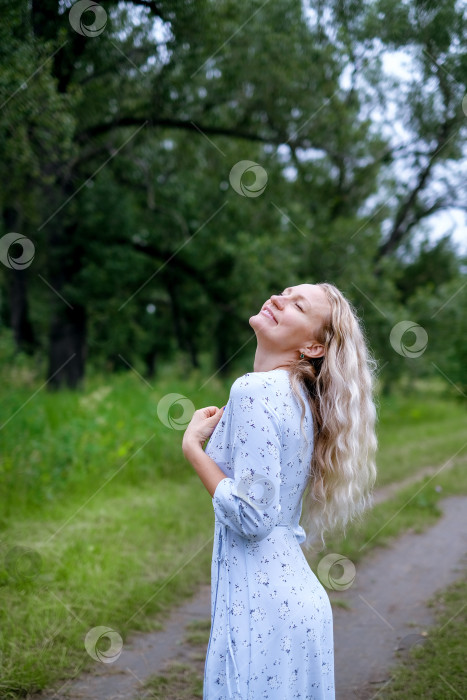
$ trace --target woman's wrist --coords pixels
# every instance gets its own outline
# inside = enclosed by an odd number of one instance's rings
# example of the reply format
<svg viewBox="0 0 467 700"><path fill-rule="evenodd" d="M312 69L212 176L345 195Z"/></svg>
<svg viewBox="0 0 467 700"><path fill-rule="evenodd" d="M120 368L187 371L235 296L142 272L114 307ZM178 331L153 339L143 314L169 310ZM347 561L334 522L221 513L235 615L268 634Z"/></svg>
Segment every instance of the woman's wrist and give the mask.
<svg viewBox="0 0 467 700"><path fill-rule="evenodd" d="M186 458L190 461L190 456L195 454L200 452L198 451L203 451L203 447L201 443L193 440L184 440L182 443L182 450Z"/></svg>

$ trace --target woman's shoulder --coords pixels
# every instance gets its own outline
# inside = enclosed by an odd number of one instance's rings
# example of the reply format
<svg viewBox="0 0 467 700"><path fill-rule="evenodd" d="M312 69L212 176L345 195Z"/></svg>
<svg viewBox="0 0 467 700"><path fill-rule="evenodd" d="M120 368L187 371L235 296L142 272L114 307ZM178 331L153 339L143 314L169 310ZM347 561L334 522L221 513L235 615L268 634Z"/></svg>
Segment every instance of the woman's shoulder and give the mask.
<svg viewBox="0 0 467 700"><path fill-rule="evenodd" d="M255 396L262 395L269 396L281 387L287 387L289 383L288 370L277 369L264 372L249 372L237 378L232 385L230 393L231 397L242 396L246 394L254 392Z"/></svg>

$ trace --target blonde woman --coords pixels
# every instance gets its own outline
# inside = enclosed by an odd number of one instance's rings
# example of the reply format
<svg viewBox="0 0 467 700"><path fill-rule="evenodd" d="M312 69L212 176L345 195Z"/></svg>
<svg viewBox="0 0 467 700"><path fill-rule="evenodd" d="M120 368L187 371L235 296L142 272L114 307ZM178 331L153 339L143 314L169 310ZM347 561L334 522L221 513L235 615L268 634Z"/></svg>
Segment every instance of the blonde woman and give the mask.
<svg viewBox="0 0 467 700"><path fill-rule="evenodd" d="M299 284L271 297L249 321L258 339L253 371L240 377L232 384L228 404L222 409L212 406L195 412L183 438L183 451L211 495L215 516L214 544L212 562L211 632L206 656L203 700L289 700L335 700L332 608L327 593L308 564L300 545L324 544L324 532L339 529L345 533L347 524L359 517L370 504L376 473L374 458L376 447L373 390L375 364L369 353L362 330L352 307L335 285L323 284Z"/></svg>

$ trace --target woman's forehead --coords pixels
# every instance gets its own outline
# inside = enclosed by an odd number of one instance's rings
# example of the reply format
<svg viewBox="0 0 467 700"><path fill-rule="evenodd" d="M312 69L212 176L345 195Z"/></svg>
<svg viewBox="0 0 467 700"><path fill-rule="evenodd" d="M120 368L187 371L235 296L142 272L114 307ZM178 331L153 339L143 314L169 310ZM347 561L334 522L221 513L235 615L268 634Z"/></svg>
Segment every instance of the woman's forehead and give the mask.
<svg viewBox="0 0 467 700"><path fill-rule="evenodd" d="M317 285L306 283L288 287L285 289L302 295L306 298L312 302L317 303L328 303L326 295L323 289Z"/></svg>

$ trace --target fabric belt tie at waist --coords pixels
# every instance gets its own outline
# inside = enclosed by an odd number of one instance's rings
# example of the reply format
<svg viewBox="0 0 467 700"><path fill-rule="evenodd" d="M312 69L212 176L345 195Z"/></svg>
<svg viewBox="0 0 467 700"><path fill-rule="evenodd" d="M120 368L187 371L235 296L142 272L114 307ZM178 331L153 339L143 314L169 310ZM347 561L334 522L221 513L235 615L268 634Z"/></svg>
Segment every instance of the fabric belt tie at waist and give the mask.
<svg viewBox="0 0 467 700"><path fill-rule="evenodd" d="M231 634L230 615L230 583L226 570L225 581L227 598L226 602L227 608L227 630L228 648L226 656L226 677L229 694L231 697L235 697L242 700L239 681L239 674L234 654ZM219 544L217 554L218 567L217 582L217 587L219 586L220 570L221 561L225 563L225 541L227 526L221 524L219 534ZM236 686L236 694L233 696L230 672L230 666L233 665L233 670ZM293 524L279 523L274 527L280 527L293 529ZM216 587L216 602L218 591Z"/></svg>

